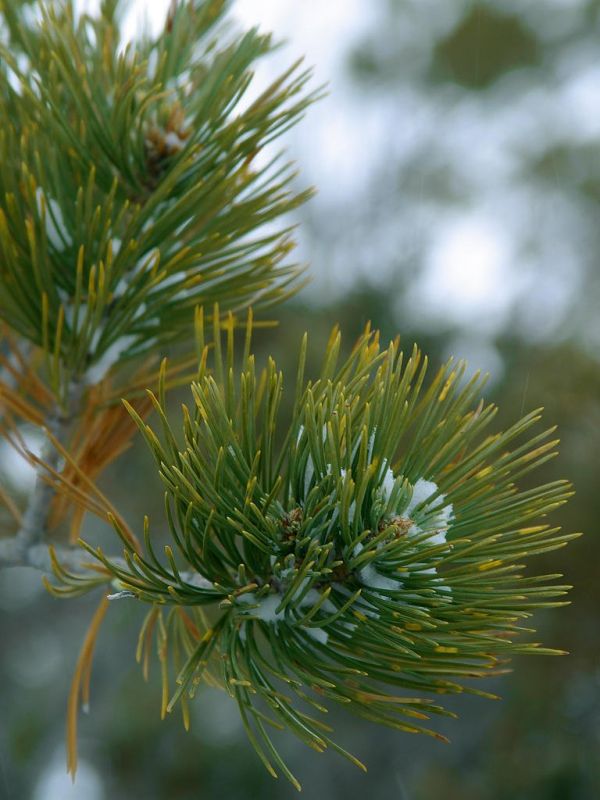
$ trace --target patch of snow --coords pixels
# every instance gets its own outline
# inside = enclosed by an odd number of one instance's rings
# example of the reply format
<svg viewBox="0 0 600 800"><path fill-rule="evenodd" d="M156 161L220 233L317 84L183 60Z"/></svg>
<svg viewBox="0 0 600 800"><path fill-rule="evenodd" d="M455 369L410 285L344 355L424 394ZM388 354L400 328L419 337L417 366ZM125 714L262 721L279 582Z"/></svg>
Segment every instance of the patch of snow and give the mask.
<svg viewBox="0 0 600 800"><path fill-rule="evenodd" d="M160 281L156 288L161 290L165 288L178 283L182 281L186 276L180 272L175 272L170 275L168 275Z"/></svg>
<svg viewBox="0 0 600 800"><path fill-rule="evenodd" d="M85 301L80 303L76 322L75 323L74 305L70 297L62 290L58 291L64 311L64 315L65 321L72 332L79 334L81 331L88 312L88 305Z"/></svg>
<svg viewBox="0 0 600 800"><path fill-rule="evenodd" d="M358 626L356 623L350 622L344 620L340 620L339 623L340 625L351 633L352 633L356 630Z"/></svg>
<svg viewBox="0 0 600 800"><path fill-rule="evenodd" d="M97 384L102 380L110 369L118 360L121 355L130 348L137 338L132 335L126 335L118 338L105 352L96 363L92 364L86 372L85 379L88 384Z"/></svg>
<svg viewBox="0 0 600 800"><path fill-rule="evenodd" d="M390 591L398 591L403 588L402 582L383 575L377 571L373 564L368 564L359 570L359 576L362 583L366 586L370 588L380 589Z"/></svg>
<svg viewBox="0 0 600 800"><path fill-rule="evenodd" d="M252 604L257 602L254 592L247 592L242 594L241 594L236 597L236 602L244 604Z"/></svg>
<svg viewBox="0 0 600 800"><path fill-rule="evenodd" d="M395 485L395 478L392 469L388 467L385 473L383 481L381 485L381 489L384 501L388 501L390 498Z"/></svg>
<svg viewBox="0 0 600 800"><path fill-rule="evenodd" d="M415 523L408 531L409 536L415 536L430 530L435 531L427 542L433 544L446 544L446 533L453 516L453 505L449 503L432 512L429 512L429 505L424 505L420 512L425 515L429 514L419 528ZM438 491L438 486L434 482L420 479L414 484L412 496L404 513L410 517L415 508L426 502L428 498ZM440 494L436 499L435 503L443 503L446 495Z"/></svg>
<svg viewBox="0 0 600 800"><path fill-rule="evenodd" d="M123 590L121 591L107 595L106 599L110 601L122 599L136 598L136 595L132 592L128 590Z"/></svg>
<svg viewBox="0 0 600 800"><path fill-rule="evenodd" d="M380 615L368 601L364 600L362 605L360 607L360 612L366 616L374 620L380 619Z"/></svg>
<svg viewBox="0 0 600 800"><path fill-rule="evenodd" d="M372 562L358 569L358 575L361 583L370 588L380 589L390 591L398 591L403 588L403 584L400 580L393 579L379 573ZM358 543L354 548L353 555L358 556L364 549L362 543ZM388 600L387 595L384 599Z"/></svg>
<svg viewBox="0 0 600 800"><path fill-rule="evenodd" d="M184 88L189 85L191 78L191 73L190 69L186 69L176 76L170 79L166 84L166 88L170 90L177 88Z"/></svg>
<svg viewBox="0 0 600 800"><path fill-rule="evenodd" d="M321 628L313 628L307 627L303 629L309 636L322 644L326 644L328 641L329 635L326 631Z"/></svg>
<svg viewBox="0 0 600 800"><path fill-rule="evenodd" d="M285 610L278 612L276 610L280 603L282 598L279 594L270 594L263 598L257 599L254 593L245 593L237 598L238 602L249 603L258 603L257 608L251 610L251 614L270 624L276 624L284 619L285 615Z"/></svg>
<svg viewBox="0 0 600 800"><path fill-rule="evenodd" d="M203 589L214 589L214 584L199 573L195 572L190 575L186 577L186 583L192 586Z"/></svg>
<svg viewBox="0 0 600 800"><path fill-rule="evenodd" d="M368 443L367 452L367 463L370 464L371 462L374 445L377 428L378 427L374 427L370 435Z"/></svg>
<svg viewBox="0 0 600 800"><path fill-rule="evenodd" d="M319 602L322 596L316 589L311 589L298 603L298 608L308 607L308 606L312 607ZM338 610L329 598L324 601L319 610L326 613L334 613Z"/></svg>
<svg viewBox="0 0 600 800"><path fill-rule="evenodd" d="M426 500L433 494L438 491L438 486L432 481L428 481L421 478L414 484L411 498L405 512L409 517L415 508Z"/></svg>
<svg viewBox="0 0 600 800"><path fill-rule="evenodd" d="M62 252L67 247L72 245L73 241L66 228L61 208L55 199L46 197L45 193L41 187L37 187L36 192L36 201L38 214L44 221L48 240L55 250Z"/></svg>
<svg viewBox="0 0 600 800"><path fill-rule="evenodd" d="M154 80L156 76L156 71L158 64L158 52L156 49L152 49L148 57L147 62L147 75L150 80Z"/></svg>
<svg viewBox="0 0 600 800"><path fill-rule="evenodd" d="M314 464L311 456L309 454L305 468L304 481L304 496L305 500L308 495L310 489L310 485L312 481L314 474Z"/></svg>
<svg viewBox="0 0 600 800"><path fill-rule="evenodd" d="M353 500L348 510L348 520L349 524L352 524L354 520L356 509L356 502Z"/></svg>
<svg viewBox="0 0 600 800"><path fill-rule="evenodd" d="M169 131L165 137L165 144L168 149L170 153L180 152L184 147L186 143L185 139L182 139L177 133L173 131Z"/></svg>

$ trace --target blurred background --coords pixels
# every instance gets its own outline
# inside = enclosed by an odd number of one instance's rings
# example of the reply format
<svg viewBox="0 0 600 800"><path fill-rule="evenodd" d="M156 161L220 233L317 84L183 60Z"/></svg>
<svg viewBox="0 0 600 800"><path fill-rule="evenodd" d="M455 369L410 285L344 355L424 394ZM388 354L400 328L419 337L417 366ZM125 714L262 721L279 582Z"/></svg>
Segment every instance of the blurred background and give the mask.
<svg viewBox="0 0 600 800"><path fill-rule="evenodd" d="M237 21L270 30L289 42L257 71L258 86L301 53L315 66L317 83L328 82L329 94L284 141L300 170L299 185L316 184L318 196L297 214L300 259L310 263L311 285L278 312L279 328L259 337L260 350L273 352L284 371L293 370L300 333L310 329L313 355L321 352L333 321L340 321L347 347L369 319L389 337L399 332L408 348L416 339L437 365L452 353L491 373L487 396L500 405L502 424L537 406L545 406L546 421L560 425L561 457L537 472L539 482L568 477L576 484L577 496L557 517L568 530L585 530L586 537L535 562L535 572L562 572L574 587L569 608L537 616L535 622L546 645L572 651L567 658L515 660L513 673L485 687L502 695L501 703L466 697L450 703L462 718L442 725L451 745L387 731L340 713L333 714L340 741L369 765L365 776L332 753L319 756L289 738L282 747L309 798L429 800L596 800L600 791L600 467L600 0L301 0L239 0L231 5ZM134 662L135 636L143 611L127 601L113 605L100 638L94 671L91 713L80 722L80 770L74 787L65 776L63 739L66 697L79 646L98 598L62 602L47 597L36 573L17 568L0 572L0 796L9 800L167 800L291 798L297 793L282 780L272 782L246 741L235 707L226 696L207 689L193 704L192 731L186 735L176 717L160 723L157 669L145 686ZM147 453L138 442L104 483L114 500L137 528L144 513L161 520L161 491ZM0 467L17 492L26 492L34 477L0 449ZM145 12L153 26L168 2L139 2L126 23L133 34Z"/></svg>

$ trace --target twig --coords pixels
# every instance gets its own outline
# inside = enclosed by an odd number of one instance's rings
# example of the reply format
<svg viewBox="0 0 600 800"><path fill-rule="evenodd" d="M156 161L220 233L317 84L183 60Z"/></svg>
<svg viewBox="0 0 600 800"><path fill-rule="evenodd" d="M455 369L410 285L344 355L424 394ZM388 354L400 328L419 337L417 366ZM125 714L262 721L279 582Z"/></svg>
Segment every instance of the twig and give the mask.
<svg viewBox="0 0 600 800"><path fill-rule="evenodd" d="M38 473L36 484L23 518L23 523L18 535L23 537L27 543L38 542L42 541L45 537L50 508L55 492L55 488L45 480L43 476ZM69 385L65 411L56 406L48 421L47 428L57 442L64 445L69 429L74 418L80 410L84 384L80 381L74 381ZM60 453L50 440L45 445L42 455L42 459L50 468L55 470L58 466L60 461Z"/></svg>
<svg viewBox="0 0 600 800"><path fill-rule="evenodd" d="M0 540L0 567L30 567L47 574L52 574L52 565L48 545L42 542L27 544L22 537L18 536ZM79 548L54 546L55 552L59 563L67 569L78 573L89 572L90 557Z"/></svg>
<svg viewBox="0 0 600 800"><path fill-rule="evenodd" d="M31 566L46 572L51 572L51 564L47 546L44 542L46 536L50 511L56 488L42 476L42 469L48 468L55 471L59 468L61 457L59 452L49 439L43 448L40 460L44 464L38 468L35 485L23 515L19 530L13 538L0 542L0 566ZM83 389L82 382L74 382L70 385L65 409L56 406L47 420L47 428L55 439L61 443L65 441L73 419L79 411ZM65 548L60 559L67 565L81 570L81 555L76 550Z"/></svg>
<svg viewBox="0 0 600 800"><path fill-rule="evenodd" d="M52 575L54 571L48 545L42 542L23 547L22 542L16 537L0 540L0 568L13 567L29 567L37 570L47 575ZM88 553L79 547L53 545L54 554L61 567L75 574L90 577L94 574L92 570L93 561ZM194 571L183 571L178 574L183 581L192 585L203 586L207 580ZM128 564L123 557L111 556L110 560L113 565L125 568ZM136 597L132 592L117 592L108 599L119 599L127 597ZM109 575L106 580L113 580Z"/></svg>

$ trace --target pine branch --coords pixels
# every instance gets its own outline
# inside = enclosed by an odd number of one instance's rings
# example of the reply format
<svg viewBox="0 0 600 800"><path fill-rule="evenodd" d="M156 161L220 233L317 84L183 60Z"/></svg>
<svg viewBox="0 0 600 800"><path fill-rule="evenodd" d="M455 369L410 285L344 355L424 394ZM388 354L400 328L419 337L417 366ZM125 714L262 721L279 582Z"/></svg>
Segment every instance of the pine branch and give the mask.
<svg viewBox="0 0 600 800"><path fill-rule="evenodd" d="M112 582L115 576L107 570L98 569L97 560L91 559L87 551L79 546L63 546L41 542L25 544L19 536L8 539L0 540L0 568L29 567L42 573L48 578L69 573L71 578L79 581L83 593L98 586ZM201 585L201 580L197 572L181 571L182 578L194 585ZM117 591L108 597L109 599L136 598L136 595L128 590L119 590L116 584ZM119 556L110 556L110 562L118 568L127 569L127 560Z"/></svg>
<svg viewBox="0 0 600 800"><path fill-rule="evenodd" d="M55 486L47 480L46 473L50 471L58 471L61 459L61 455L51 440L47 437L41 454L35 484L22 517L21 525L15 536L8 540L0 541L0 564L6 566L30 566L48 573L52 571L51 559L48 550L49 543L47 537L52 504L56 491ZM68 387L64 406L54 404L45 422L49 433L58 443L65 444L73 422L80 412L84 385L80 382L72 382ZM61 552L61 561L72 566L79 566L81 559L68 548Z"/></svg>
<svg viewBox="0 0 600 800"><path fill-rule="evenodd" d="M17 537L0 540L0 567L30 567L50 576L54 574L53 564L48 543L28 541L18 533ZM89 569L90 559L83 554L80 548L66 547L60 547L54 546L56 557L64 568L76 573L85 574Z"/></svg>
<svg viewBox="0 0 600 800"><path fill-rule="evenodd" d="M35 485L25 511L21 528L18 532L17 537L26 547L38 544L44 540L48 531L48 520L51 506L55 493L55 488L38 473ZM81 401L82 385L78 383L71 385L67 399L69 409L65 412L56 406L46 423L49 431L58 442L65 444L74 417L79 411ZM60 461L60 455L50 440L46 442L41 455L41 461L54 471L58 469Z"/></svg>
<svg viewBox="0 0 600 800"><path fill-rule="evenodd" d="M16 331L54 356L50 364L54 384L81 377L94 384L122 361L162 349L176 339L187 338L196 305L219 301L223 309L244 310L250 303L268 308L299 288L302 268L286 261L292 247L291 226L280 219L307 199L311 192L296 192L291 184L296 172L277 157L267 160L261 151L299 118L318 95L304 92L311 73L296 63L253 102L241 105L252 79L252 66L273 48L271 39L253 30L236 39L219 28L227 4L220 0L174 3L164 32L155 40L142 40L121 51L118 22L105 4L103 16L75 18L70 4L42 3L42 22L33 29L20 27L21 58L0 43L0 118L11 122L0 133L0 315Z"/></svg>
<svg viewBox="0 0 600 800"><path fill-rule="evenodd" d="M464 682L501 673L503 663L516 653L560 654L527 639L532 630L521 627L535 609L562 606L569 587L553 583L558 576L523 575L524 560L564 546L576 536L548 526L546 515L566 502L573 492L566 480L520 490L520 478L555 455L554 428L530 435L541 416L534 411L504 431L488 434L496 409L480 400L484 380L478 375L464 382L465 364L447 363L425 386L426 362L416 348L405 360L395 341L382 350L378 335L367 329L346 361L340 363L341 337L334 330L317 380L305 379L306 339L302 343L290 417L282 426L277 415L284 393L283 377L271 359L259 375L250 348L251 317L248 321L242 368L237 368L234 319L228 320L224 347L216 309L210 353L199 321L200 362L197 380L192 384L193 408L183 408L183 441L173 432L164 407L164 369L153 401L160 423L160 434L129 409L155 459L165 490L171 543L158 554L146 520L143 551L135 551L117 520L112 521L126 551L118 562L88 544L88 554L115 579L122 593L150 606L140 637L140 657L145 664L154 628L164 677L163 714L180 705L187 726L187 704L203 679L223 686L236 701L249 738L272 775L276 766L297 786L262 722L289 728L315 750L331 747L359 764L324 732L323 723L303 711L306 701L321 712L332 701L363 717L400 730L444 738L423 722L435 714L449 714L429 696L463 692L492 696ZM72 594L86 590L80 580L55 570L59 583L54 591ZM172 660L176 682L171 691L166 660ZM289 690L284 697L277 687L282 680ZM211 608L210 623L202 609Z"/></svg>
<svg viewBox="0 0 600 800"><path fill-rule="evenodd" d="M49 591L69 597L112 583L110 598L134 598L150 607L139 637L138 657L146 671L150 646L155 638L163 676L162 716L178 706L188 727L188 704L202 680L223 686L236 703L250 740L272 776L279 770L299 788L264 727L287 728L318 752L330 747L363 766L335 742L320 719L306 712L307 704L322 714L330 702L397 730L443 738L424 721L447 711L434 700L441 693L470 692L490 697L465 681L502 673L501 666L514 653L559 654L528 640L523 623L536 609L562 606L569 587L555 584L556 575L524 575L524 560L564 546L575 536L550 527L545 519L573 493L566 480L522 490L521 478L555 454L554 428L531 434L541 415L530 413L503 432L488 433L496 408L481 401L481 376L465 381L465 365L448 363L425 385L426 363L417 348L404 360L397 341L384 348L369 327L343 362L339 332L333 332L317 379L305 380L306 339L302 342L289 419L282 425L278 412L287 387L272 358L259 376L251 350L252 315L248 319L240 369L235 349L237 313L253 304L266 309L298 288L301 269L289 261L291 227L279 220L311 194L293 190L293 168L264 158L264 148L299 119L317 94L305 94L310 74L296 62L253 102L243 103L255 62L272 50L272 40L255 29L231 38L221 26L226 0L173 0L160 36L122 48L116 0L102 2L99 17L77 16L72 2L40 2L41 24L24 25L19 3L0 0L10 43L0 43L0 119L10 123L0 127L0 319L42 354L41 372L0 359L16 383L0 387L6 435L37 470L36 483L25 512L6 502L20 526L14 539L0 542L0 566L28 565L56 578ZM157 555L147 518L141 546L94 480L127 444L133 420L153 454L165 491L170 543ZM125 361L161 352L175 340L188 340L194 316L199 360L190 408L183 407L183 436L176 436L165 412L166 368L161 369L158 395L139 401L139 376L128 373L121 392L129 397L129 428L113 413L99 413L95 400ZM109 518L123 545L123 556L108 556L95 546L48 548L47 533L67 514L69 502L78 507L71 534L87 510ZM81 650L69 705L69 769L74 772L77 704L87 702L93 647L108 603L104 597ZM28 451L17 427L24 419L45 431L46 443L40 459ZM210 347L204 332L203 307L212 308ZM152 405L160 421L158 434L145 421Z"/></svg>

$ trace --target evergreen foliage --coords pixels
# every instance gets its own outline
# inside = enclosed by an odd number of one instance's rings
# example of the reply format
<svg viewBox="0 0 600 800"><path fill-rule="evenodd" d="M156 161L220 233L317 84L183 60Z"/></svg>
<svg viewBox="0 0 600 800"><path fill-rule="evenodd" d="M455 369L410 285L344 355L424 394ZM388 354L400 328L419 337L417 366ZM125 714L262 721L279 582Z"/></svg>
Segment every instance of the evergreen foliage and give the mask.
<svg viewBox="0 0 600 800"><path fill-rule="evenodd" d="M218 302L225 308L265 307L282 299L297 286L298 267L284 262L290 250L290 229L264 227L307 198L307 193L295 194L289 186L294 171L277 157L269 163L259 157L261 149L297 120L314 97L303 92L309 73L295 64L255 100L245 101L254 62L272 49L271 38L253 30L238 38L223 30L224 0L174 4L161 36L125 45L120 41L116 2L103 2L101 17L75 16L72 2L39 4L40 21L30 26L20 19L10 2L2 8L19 49L0 47L0 117L11 122L0 133L0 315L18 334L54 355L48 366L55 388L80 378L96 384L113 365L127 357L161 349L177 337L188 336L195 305Z"/></svg>
<svg viewBox="0 0 600 800"><path fill-rule="evenodd" d="M405 359L396 340L384 348L369 327L344 360L339 331L333 331L317 378L305 378L307 338L301 342L296 380L285 381L272 359L259 371L252 353L253 311L281 301L298 287L299 267L288 262L291 228L279 218L309 196L293 191L290 165L265 159L262 150L300 117L317 95L306 90L309 73L296 64L254 100L247 97L253 63L272 49L271 39L255 30L238 37L224 26L225 0L174 1L160 36L121 42L118 0L103 0L99 16L76 15L72 2L18 3L0 0L0 118L0 206L0 318L3 323L0 394L1 432L37 469L37 484L24 512L1 487L0 499L15 521L14 537L0 541L0 564L25 563L55 574L49 591L68 598L102 587L103 595L79 656L68 707L69 770L75 771L78 703L88 699L94 644L110 599L132 598L149 607L139 635L138 656L146 673L155 644L163 676L162 714L179 705L187 728L190 700L203 681L225 688L237 704L249 738L272 775L279 769L298 787L265 727L290 730L318 752L330 747L361 764L334 741L319 714L337 702L361 717L401 730L441 737L426 725L430 715L450 714L431 696L463 692L489 696L470 680L499 674L512 654L556 652L531 641L525 622L535 609L559 606L568 587L554 583L560 576L525 573L527 558L564 546L573 536L547 524L546 517L572 494L568 481L532 486L528 474L555 454L553 429L532 432L541 415L535 410L503 432L490 432L496 409L482 400L483 378L465 379L465 365L449 363L427 382L427 362L416 347ZM160 552L148 519L139 538L98 487L97 478L127 447L136 427L146 439L165 489L169 544ZM46 548L70 513L70 543L75 543L87 511L111 522L124 548L118 557L80 539L82 548ZM167 391L192 379L192 405L184 408L180 436L167 418ZM41 456L31 454L21 434L26 422L46 436ZM173 342L183 342L185 354L156 370L157 360ZM142 390L158 381L158 395ZM116 369L137 356L129 371Z"/></svg>
<svg viewBox="0 0 600 800"><path fill-rule="evenodd" d="M330 728L307 712L337 701L359 716L405 731L439 736L422 723L431 715L449 713L426 696L462 692L491 696L464 681L498 674L508 657L518 653L557 653L530 641L524 623L534 609L558 606L568 587L552 584L558 575L524 575L524 559L565 545L572 538L544 520L572 494L567 481L521 489L522 478L554 455L553 429L529 434L541 417L533 411L504 432L489 432L496 408L480 400L483 380L477 374L465 384L463 363L445 365L425 388L427 362L416 348L406 360L394 341L382 350L377 333L366 330L347 360L340 363L340 334L334 330L317 380L305 380L306 337L302 344L290 418L282 421L279 409L287 387L273 360L258 374L250 347L251 316L248 320L241 369L235 364L234 319L229 316L223 348L216 322L210 354L199 319L200 370L192 386L193 406L183 408L182 436L177 437L167 419L163 386L151 398L161 423L158 434L130 409L153 455L165 488L171 542L159 558L147 523L141 552L115 521L126 551L117 562L86 543L88 551L116 579L117 597L133 597L151 605L140 632L138 658L147 666L152 639L155 635L163 676L163 715L180 702L186 727L189 723L188 701L203 681L225 687L237 704L249 737L271 773L274 763L295 784L264 726L288 727L317 752L329 746L347 755L330 737ZM58 569L66 595L86 590L84 578Z"/></svg>

